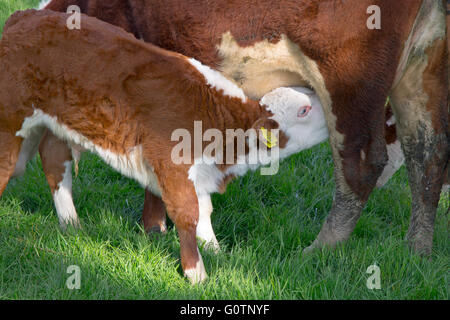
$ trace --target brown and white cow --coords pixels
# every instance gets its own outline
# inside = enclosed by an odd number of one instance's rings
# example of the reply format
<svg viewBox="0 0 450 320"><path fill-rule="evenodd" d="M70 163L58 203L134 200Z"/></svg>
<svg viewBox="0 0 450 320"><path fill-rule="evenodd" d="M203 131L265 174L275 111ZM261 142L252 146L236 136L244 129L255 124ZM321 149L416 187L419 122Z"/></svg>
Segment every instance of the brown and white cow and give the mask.
<svg viewBox="0 0 450 320"><path fill-rule="evenodd" d="M162 47L191 56L220 71L227 77L236 81L251 98L258 98L275 88L285 86L309 86L317 92L325 110L335 165L336 190L332 209L317 238L306 251L326 245L333 246L349 237L370 194L383 170L387 160L383 108L388 95L396 118L396 130L405 155L413 201L410 227L406 238L417 252L431 253L435 215L445 171L449 161L448 100L448 69L445 0L346 0L283 0L275 2L268 0L253 1L161 0L117 0L108 2L95 0L53 0L47 8L63 11L71 4L78 4L83 11L120 26L138 37ZM379 6L381 14L381 29L367 28L368 8L374 5Z"/></svg>
<svg viewBox="0 0 450 320"><path fill-rule="evenodd" d="M144 43L122 29L84 15L82 30L69 30L65 24L69 15L48 10L16 12L7 22L0 43L0 154L0 196L13 175L21 158L37 147L45 130L75 148L88 150L100 156L104 161L123 174L134 179L162 198L179 234L182 265L185 274L194 283L205 280L206 272L196 242L196 234L206 233L205 238L211 235L212 229L208 224L212 209L210 194L223 190L230 178L244 174L249 170L272 163L327 139L327 129L323 111L317 98L308 91L280 88L264 96L260 104L247 98L240 88L217 72L193 59ZM200 141L200 158L196 153L196 141L189 141L188 146L194 151L182 156L187 162L175 162L173 156L177 141L173 141L173 133L183 130L191 137L196 137L196 121L201 123L201 133L214 130L224 137L232 130L248 132L246 147L239 151L233 140L222 139L218 144L228 158L230 148L232 162L224 162L223 154L211 153L212 158L204 159L209 145ZM65 193L54 198L58 210L75 210L67 205L68 189L71 183L71 166L66 163L66 169L58 192ZM270 152L260 153L263 143L258 143L258 134L250 135L253 129L264 132L261 139L271 146ZM270 138L272 129L279 130L278 138ZM57 146L46 146L51 150Z"/></svg>

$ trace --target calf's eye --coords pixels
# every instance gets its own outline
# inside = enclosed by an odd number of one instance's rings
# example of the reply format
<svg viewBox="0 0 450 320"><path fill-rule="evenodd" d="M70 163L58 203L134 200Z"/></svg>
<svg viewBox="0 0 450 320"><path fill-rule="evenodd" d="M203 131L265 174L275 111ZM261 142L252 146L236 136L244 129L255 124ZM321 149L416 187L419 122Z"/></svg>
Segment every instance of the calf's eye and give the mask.
<svg viewBox="0 0 450 320"><path fill-rule="evenodd" d="M310 106L302 106L301 108L300 106L297 116L301 118L301 117L305 117L310 111L313 108Z"/></svg>

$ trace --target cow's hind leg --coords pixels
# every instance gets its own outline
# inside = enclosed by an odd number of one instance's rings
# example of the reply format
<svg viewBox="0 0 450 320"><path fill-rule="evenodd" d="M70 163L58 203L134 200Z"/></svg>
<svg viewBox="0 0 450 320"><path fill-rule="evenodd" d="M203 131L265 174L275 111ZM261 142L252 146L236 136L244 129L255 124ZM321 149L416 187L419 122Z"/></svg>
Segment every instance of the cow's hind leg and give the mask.
<svg viewBox="0 0 450 320"><path fill-rule="evenodd" d="M59 139L47 130L44 134L43 138L39 146L39 150L42 162L43 169L50 187L58 217L61 228L65 230L68 225L79 227L80 225L75 207L74 207L72 195L72 158L71 151L65 142Z"/></svg>
<svg viewBox="0 0 450 320"><path fill-rule="evenodd" d="M430 254L432 247L435 216L445 172L449 157L447 90L447 82L446 43L445 38L437 38L428 48L412 56L402 78L393 91L392 96L393 107L397 120L397 130L402 144L409 176L409 182L412 194L412 212L407 238L414 250L419 253Z"/></svg>
<svg viewBox="0 0 450 320"><path fill-rule="evenodd" d="M303 251L306 253L325 246L332 247L348 239L353 231L370 194L383 170L387 161L386 140L384 134L384 126L385 122L384 107L389 85L374 87L373 83L367 82L361 82L358 87L347 86L339 82L331 82L329 88L329 98L322 92L318 91L324 108L330 135L330 143L332 150L335 167L334 172L336 187L332 208L319 234L312 244Z"/></svg>
<svg viewBox="0 0 450 320"><path fill-rule="evenodd" d="M332 208L319 234L312 244L304 250L304 254L325 246L332 247L348 239L353 231L370 194L376 184L378 178L381 174L387 161L387 155L383 128L384 118L382 110L383 101L374 101L373 107L364 109L370 112L365 118L371 120L371 125L362 125L355 129L351 124L342 126L340 133L331 127L330 134L330 142L333 152L333 157L335 165L335 170L334 174L336 187ZM341 118L345 122L352 118L343 114ZM358 101L359 97L355 95L354 100ZM339 106L348 104L344 103Z"/></svg>
<svg viewBox="0 0 450 320"><path fill-rule="evenodd" d="M17 161L18 161L20 150L23 140L22 138L18 137L13 134L9 132L0 132L0 196L1 196L7 185L15 170Z"/></svg>

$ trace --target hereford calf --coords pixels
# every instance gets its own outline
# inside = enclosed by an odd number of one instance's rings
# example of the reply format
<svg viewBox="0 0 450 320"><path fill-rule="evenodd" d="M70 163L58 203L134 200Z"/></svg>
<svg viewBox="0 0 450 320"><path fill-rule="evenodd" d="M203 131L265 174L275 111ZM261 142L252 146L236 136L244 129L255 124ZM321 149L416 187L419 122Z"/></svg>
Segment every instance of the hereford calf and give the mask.
<svg viewBox="0 0 450 320"><path fill-rule="evenodd" d="M326 139L327 131L322 109L313 107L308 94L296 95L292 101L289 95L276 90L265 97L262 105L247 98L241 89L218 73L194 60L143 42L121 29L84 15L82 30L70 30L65 26L68 15L49 11L28 10L14 14L7 22L0 45L0 174L0 196L20 161L24 162L39 143L45 129L74 148L88 150L97 154L107 163L123 174L136 180L163 200L179 234L182 265L185 275L194 283L205 280L206 273L196 242L196 232L211 236L212 230L208 224L212 208L209 194L223 189L229 178L270 162L278 155L282 158ZM173 148L177 145L171 134L182 129L195 137L195 121L201 122L203 130L214 129L224 134L230 129L246 131L253 128L265 132L265 142L273 149L254 163L245 162L258 147L258 135L249 135L244 152L235 154L234 163L220 164L214 154L213 162L201 163L195 153L187 157L190 162L178 164L173 161ZM70 163L66 163L59 194L55 199L56 210L70 212L71 196L67 191L71 184ZM278 139L273 138L262 129L279 129ZM235 149L234 145L224 140L223 149Z"/></svg>

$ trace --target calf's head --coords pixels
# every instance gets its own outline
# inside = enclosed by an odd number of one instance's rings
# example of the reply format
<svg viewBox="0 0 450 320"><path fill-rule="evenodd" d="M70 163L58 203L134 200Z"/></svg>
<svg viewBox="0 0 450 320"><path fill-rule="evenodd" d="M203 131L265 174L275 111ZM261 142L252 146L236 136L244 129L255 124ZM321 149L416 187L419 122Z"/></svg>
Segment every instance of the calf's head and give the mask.
<svg viewBox="0 0 450 320"><path fill-rule="evenodd" d="M274 90L265 95L260 101L260 104L265 106L274 115L264 120L259 120L254 127L260 131L262 126L265 129L278 129L280 134L279 153L280 158L283 158L311 147L321 142L325 141L328 137L328 131L323 110L319 100L313 91L306 88L282 87Z"/></svg>

